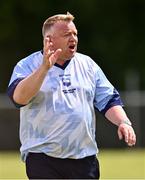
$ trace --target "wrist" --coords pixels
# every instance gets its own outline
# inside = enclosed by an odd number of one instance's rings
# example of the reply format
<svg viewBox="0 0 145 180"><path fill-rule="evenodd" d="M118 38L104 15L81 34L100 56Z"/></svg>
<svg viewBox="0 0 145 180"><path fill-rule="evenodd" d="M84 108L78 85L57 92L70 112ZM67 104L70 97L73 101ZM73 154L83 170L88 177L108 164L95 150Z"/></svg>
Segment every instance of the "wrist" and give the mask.
<svg viewBox="0 0 145 180"><path fill-rule="evenodd" d="M125 120L121 121L122 122L118 125L120 126L122 124L126 124L130 126L132 126L132 123L128 120Z"/></svg>
<svg viewBox="0 0 145 180"><path fill-rule="evenodd" d="M43 62L43 64L41 64L40 68L43 73L47 73L50 68L51 67L46 66Z"/></svg>

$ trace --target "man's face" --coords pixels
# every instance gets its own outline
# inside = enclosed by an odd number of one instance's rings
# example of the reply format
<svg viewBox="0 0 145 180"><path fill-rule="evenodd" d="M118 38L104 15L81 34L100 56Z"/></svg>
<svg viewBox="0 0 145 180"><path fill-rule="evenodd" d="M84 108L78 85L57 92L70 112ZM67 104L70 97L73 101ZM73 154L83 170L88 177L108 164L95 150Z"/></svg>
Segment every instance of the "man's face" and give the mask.
<svg viewBox="0 0 145 180"><path fill-rule="evenodd" d="M53 44L53 50L60 48L62 49L62 51L60 59L63 60L68 60L73 57L77 49L78 38L77 35L77 30L73 22L72 21L68 22L62 21L60 21L53 25L51 32L50 39Z"/></svg>

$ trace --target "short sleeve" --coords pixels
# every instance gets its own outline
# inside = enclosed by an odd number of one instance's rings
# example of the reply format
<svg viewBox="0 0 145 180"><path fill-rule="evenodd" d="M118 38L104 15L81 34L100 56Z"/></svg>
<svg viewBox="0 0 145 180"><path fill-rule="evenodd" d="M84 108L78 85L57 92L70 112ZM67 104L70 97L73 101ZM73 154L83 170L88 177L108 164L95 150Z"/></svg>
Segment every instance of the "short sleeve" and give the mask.
<svg viewBox="0 0 145 180"><path fill-rule="evenodd" d="M119 93L109 81L101 69L102 68L98 68L97 72L96 73L96 85L95 94L94 103L94 107L102 113L105 114L107 110L113 106L117 105L121 105L122 106L123 104L120 97Z"/></svg>
<svg viewBox="0 0 145 180"><path fill-rule="evenodd" d="M30 69L30 67L24 62L26 61L21 60L23 61L18 62L13 71L9 84L7 89L7 93L10 98L16 107L22 107L23 105L18 104L14 101L13 96L14 91L16 87L19 83L21 81L26 77L32 72Z"/></svg>

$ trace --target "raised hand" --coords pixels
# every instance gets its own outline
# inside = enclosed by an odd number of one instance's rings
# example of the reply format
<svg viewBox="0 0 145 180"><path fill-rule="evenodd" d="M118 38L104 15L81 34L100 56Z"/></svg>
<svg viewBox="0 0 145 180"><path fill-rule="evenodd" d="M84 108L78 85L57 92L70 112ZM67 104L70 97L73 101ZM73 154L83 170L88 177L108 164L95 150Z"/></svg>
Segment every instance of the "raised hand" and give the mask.
<svg viewBox="0 0 145 180"><path fill-rule="evenodd" d="M58 49L54 51L55 50L51 50L53 49L53 44L54 43L50 42L50 38L48 37L46 37L44 41L43 56L43 65L48 69L49 69L55 64L57 60L60 56L62 51L61 49Z"/></svg>

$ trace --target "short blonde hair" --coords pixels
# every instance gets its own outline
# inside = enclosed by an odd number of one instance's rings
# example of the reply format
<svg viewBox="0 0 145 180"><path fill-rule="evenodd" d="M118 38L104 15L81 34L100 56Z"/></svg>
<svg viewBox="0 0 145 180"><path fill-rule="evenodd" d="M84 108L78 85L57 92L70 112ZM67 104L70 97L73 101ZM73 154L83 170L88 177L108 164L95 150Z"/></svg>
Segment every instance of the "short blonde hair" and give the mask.
<svg viewBox="0 0 145 180"><path fill-rule="evenodd" d="M65 22L73 21L74 20L74 16L68 12L66 13L68 14L58 14L50 17L46 19L44 23L43 22L42 32L43 38L45 35L47 30L48 31L56 22L61 21L67 21Z"/></svg>

